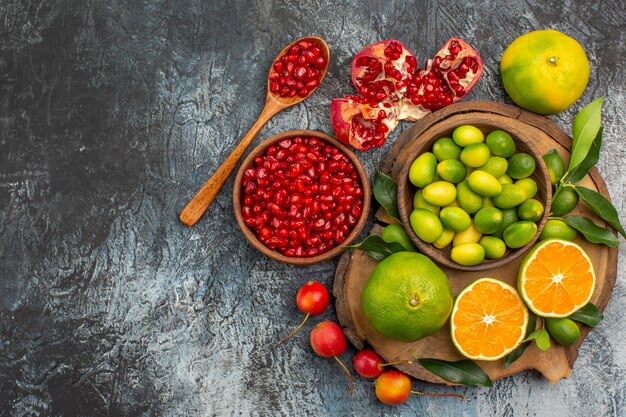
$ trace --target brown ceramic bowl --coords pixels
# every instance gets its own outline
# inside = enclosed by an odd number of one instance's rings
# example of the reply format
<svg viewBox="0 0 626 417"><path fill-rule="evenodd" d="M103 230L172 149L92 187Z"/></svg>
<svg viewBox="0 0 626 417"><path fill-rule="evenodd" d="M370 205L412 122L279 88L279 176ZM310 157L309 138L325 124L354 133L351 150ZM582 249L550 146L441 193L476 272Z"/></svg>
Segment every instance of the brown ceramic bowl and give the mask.
<svg viewBox="0 0 626 417"><path fill-rule="evenodd" d="M404 150L402 157L405 162L399 175L398 186L398 203L402 222L410 238L424 254L440 264L460 270L475 271L497 268L520 256L533 246L540 234L549 216L552 195L549 174L541 155L533 144L533 138L531 134L520 130L510 125L506 118L496 115L485 114L480 116L473 114L458 114L436 123L413 140ZM450 258L451 244L441 250L429 243L422 241L414 232L410 224L409 217L413 209L413 197L417 188L411 184L408 178L409 169L413 161L424 152L431 151L433 143L438 139L444 137L451 137L453 130L457 127L466 124L475 125L486 135L494 130L502 130L508 132L515 141L517 152L524 152L533 156L536 163L536 169L531 177L536 181L538 188L535 198L542 202L545 209L544 214L537 224L538 230L533 239L526 245L517 249L508 248L504 256L496 260L485 259L482 263L474 266L466 266L458 264Z"/></svg>
<svg viewBox="0 0 626 417"><path fill-rule="evenodd" d="M308 130L294 130L281 133L266 140L251 151L240 167L235 179L233 194L233 203L236 219L244 235L253 246L267 256L278 261L296 265L308 265L328 260L340 254L343 248L351 243L357 237L364 227L370 207L371 193L366 173L356 155L345 146L335 139L321 132ZM361 215L356 225L349 233L344 241L329 251L313 257L289 257L270 249L258 240L255 234L244 222L242 214L242 182L244 171L252 165L254 157L263 155L267 147L284 139L298 136L313 136L331 144L341 150L355 166L359 176L363 193L363 202Z"/></svg>

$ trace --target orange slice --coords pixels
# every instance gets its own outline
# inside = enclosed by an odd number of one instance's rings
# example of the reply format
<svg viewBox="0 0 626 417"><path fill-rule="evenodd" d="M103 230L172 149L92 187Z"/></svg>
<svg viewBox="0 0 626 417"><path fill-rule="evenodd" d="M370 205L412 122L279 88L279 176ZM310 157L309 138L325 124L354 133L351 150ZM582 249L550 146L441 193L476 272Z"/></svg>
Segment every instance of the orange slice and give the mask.
<svg viewBox="0 0 626 417"><path fill-rule="evenodd" d="M482 278L475 281L463 290L456 298L451 317L451 336L453 342L461 354L471 359L477 360L492 361L502 358L519 346L524 339L529 318L528 311L515 288L501 281L491 278Z"/></svg>
<svg viewBox="0 0 626 417"><path fill-rule="evenodd" d="M533 248L524 260L520 269L518 279L518 287L522 297L530 309L539 316L548 317L567 317L587 304L590 300L595 288L596 279L593 266L589 257L581 247L572 242L556 239L550 239L542 242Z"/></svg>

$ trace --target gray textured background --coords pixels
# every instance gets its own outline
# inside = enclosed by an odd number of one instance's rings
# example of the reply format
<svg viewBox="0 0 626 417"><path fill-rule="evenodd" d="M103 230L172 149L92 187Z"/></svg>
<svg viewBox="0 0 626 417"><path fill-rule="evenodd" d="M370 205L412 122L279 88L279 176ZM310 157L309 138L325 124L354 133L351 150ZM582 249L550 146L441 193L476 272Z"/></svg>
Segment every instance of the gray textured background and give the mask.
<svg viewBox="0 0 626 417"><path fill-rule="evenodd" d="M623 1L482 1L467 5L456 1L372 2L358 6L310 1L297 5L266 1L66 1L0 0L0 415L133 415L249 415L626 416L626 313L626 244L621 245L617 283L603 323L585 341L571 377L553 386L532 371L499 381L491 388L446 388L415 382L414 389L463 393L467 399L414 397L396 409L377 404L371 383L358 377L354 397L348 398L345 376L334 361L316 357L309 348L305 331L277 350L271 346L302 319L293 302L298 286L312 278L331 286L336 261L308 267L293 267L271 261L252 249L238 229L231 208L232 177L198 226L186 229L177 219L177 213L246 132L262 109L268 67L281 47L302 36L319 35L328 41L333 59L325 82L309 100L275 117L254 142L291 128L317 129L330 133L329 100L354 91L349 80L349 62L365 44L396 37L410 48L422 64L453 34L464 38L481 52L487 68L469 98L510 102L501 86L498 65L502 51L514 38L533 29L556 28L580 40L592 64L591 80L583 97L569 110L552 118L568 133L575 113L594 98L605 95L605 141L599 166L621 217L626 222L625 72L626 16ZM391 143L407 125L400 125L383 148L359 154L371 175L373 163L383 158ZM332 307L321 318L336 319ZM351 347L342 358L349 362L354 351Z"/></svg>

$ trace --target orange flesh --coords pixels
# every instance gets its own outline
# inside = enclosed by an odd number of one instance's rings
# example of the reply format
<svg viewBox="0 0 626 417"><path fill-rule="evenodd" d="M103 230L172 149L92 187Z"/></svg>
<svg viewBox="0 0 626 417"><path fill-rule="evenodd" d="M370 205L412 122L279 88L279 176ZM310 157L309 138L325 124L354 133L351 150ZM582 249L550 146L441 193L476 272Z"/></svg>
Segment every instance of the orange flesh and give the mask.
<svg viewBox="0 0 626 417"><path fill-rule="evenodd" d="M516 346L522 336L526 319L526 312L519 297L509 289L493 282L485 281L476 284L458 300L458 305L453 321L455 327L454 338L463 350L472 357L482 356L490 358L497 357Z"/></svg>
<svg viewBox="0 0 626 417"><path fill-rule="evenodd" d="M528 298L536 309L547 314L567 314L571 312L577 307L586 303L594 287L594 276L592 266L576 247L555 242L549 244L537 253L535 258L530 263L525 272L526 280L524 286L524 290Z"/></svg>

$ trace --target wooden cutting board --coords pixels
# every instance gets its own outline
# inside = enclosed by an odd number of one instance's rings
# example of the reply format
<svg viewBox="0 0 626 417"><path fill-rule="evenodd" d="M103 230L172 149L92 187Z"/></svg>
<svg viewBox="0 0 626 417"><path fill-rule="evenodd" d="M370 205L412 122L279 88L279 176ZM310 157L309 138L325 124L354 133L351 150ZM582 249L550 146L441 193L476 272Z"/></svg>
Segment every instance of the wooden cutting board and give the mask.
<svg viewBox="0 0 626 417"><path fill-rule="evenodd" d="M403 342L387 338L375 331L364 316L360 303L363 287L377 262L362 251L343 254L337 267L333 291L336 298L336 309L345 334L354 346L361 350L368 343L387 362L409 360L415 356L451 360L456 360L464 358L456 351L450 337L448 323L437 333L412 343ZM396 178L404 162L402 150L422 132L433 125L458 114L497 115L509 118L514 127L532 133L536 139L534 143L542 155L555 148L567 163L570 156L571 138L549 119L512 106L491 102L474 101L454 104L425 117L405 130L390 150L381 168L386 173ZM546 352L541 352L534 344L530 345L521 358L508 368L504 369L502 359L494 362L478 362L493 380L531 369L539 371L552 383L570 375L581 344L591 329L583 324L581 331L581 339L570 348L555 344ZM591 243L578 236L576 242L582 246L592 259L598 282L591 301L603 311L610 298L616 277L618 249ZM517 274L524 255L501 267L484 271L468 272L442 267L449 278L454 295L474 280L481 277L494 277L516 286ZM430 382L454 385L427 371L416 363L399 365L397 368L416 378ZM595 167L580 183L609 197L605 184ZM382 209L376 215L377 224L370 233L380 233L383 226L393 220L386 216ZM609 227L581 203L573 213L587 215L599 225Z"/></svg>

